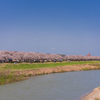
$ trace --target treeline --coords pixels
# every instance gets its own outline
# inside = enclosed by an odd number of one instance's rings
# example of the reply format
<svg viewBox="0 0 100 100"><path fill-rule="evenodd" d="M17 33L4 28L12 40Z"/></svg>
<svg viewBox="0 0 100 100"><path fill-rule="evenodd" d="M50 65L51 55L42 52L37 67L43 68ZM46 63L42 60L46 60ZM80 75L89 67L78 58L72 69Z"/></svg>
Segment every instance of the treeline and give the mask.
<svg viewBox="0 0 100 100"><path fill-rule="evenodd" d="M69 56L66 55L52 54L36 53L32 52L24 52L10 51L0 51L0 62L33 62L48 61L70 61L68 60L73 61L86 61L90 60L88 61L93 60L100 60L100 56L89 56L75 55L67 55Z"/></svg>

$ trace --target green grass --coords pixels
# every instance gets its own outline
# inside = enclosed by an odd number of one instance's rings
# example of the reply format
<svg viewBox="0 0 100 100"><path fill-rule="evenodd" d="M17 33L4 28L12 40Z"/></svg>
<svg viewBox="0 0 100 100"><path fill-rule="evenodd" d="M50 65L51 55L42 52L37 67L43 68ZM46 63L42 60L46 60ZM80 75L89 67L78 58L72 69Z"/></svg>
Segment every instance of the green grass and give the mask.
<svg viewBox="0 0 100 100"><path fill-rule="evenodd" d="M5 75L5 73L0 73L0 84L2 85L8 83L16 82L24 79L25 76L23 75L18 76L14 75L9 74L11 75Z"/></svg>
<svg viewBox="0 0 100 100"><path fill-rule="evenodd" d="M91 70L88 68L81 68L85 71Z"/></svg>
<svg viewBox="0 0 100 100"><path fill-rule="evenodd" d="M10 63L5 65L5 66L2 67L2 70L18 70L31 69L45 68L52 67L61 66L72 65L85 64L93 64L97 63L95 64L100 63L100 61L84 61L76 62L78 61L74 62L63 62L49 63L35 63L29 64L31 63L26 63L12 64Z"/></svg>

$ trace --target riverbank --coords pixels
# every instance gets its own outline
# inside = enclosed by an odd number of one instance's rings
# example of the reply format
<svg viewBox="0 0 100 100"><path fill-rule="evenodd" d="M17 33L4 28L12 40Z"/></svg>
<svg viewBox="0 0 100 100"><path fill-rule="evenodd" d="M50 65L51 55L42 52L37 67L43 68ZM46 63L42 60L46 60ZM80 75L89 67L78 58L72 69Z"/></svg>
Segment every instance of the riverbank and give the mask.
<svg viewBox="0 0 100 100"><path fill-rule="evenodd" d="M72 65L60 66L49 68L40 68L32 70L28 69L27 70L23 70L13 71L15 75L16 74L18 76L22 75L23 74L26 76L32 76L45 74L56 73L66 72L79 71L85 71L92 70L96 70L100 69L100 67L98 66L91 65L87 64L83 65Z"/></svg>
<svg viewBox="0 0 100 100"><path fill-rule="evenodd" d="M53 62L49 63L43 63L45 64L38 63L32 64L26 63L28 64L24 63L14 64L9 63L8 65L8 63L0 64L0 84L13 83L11 82L21 81L21 80L29 78L31 76L46 74L53 73L65 72L78 71L96 70L100 69L100 61L90 61L88 62L63 62L51 63Z"/></svg>
<svg viewBox="0 0 100 100"><path fill-rule="evenodd" d="M100 87L97 88L95 88L92 92L88 94L80 100L100 100Z"/></svg>

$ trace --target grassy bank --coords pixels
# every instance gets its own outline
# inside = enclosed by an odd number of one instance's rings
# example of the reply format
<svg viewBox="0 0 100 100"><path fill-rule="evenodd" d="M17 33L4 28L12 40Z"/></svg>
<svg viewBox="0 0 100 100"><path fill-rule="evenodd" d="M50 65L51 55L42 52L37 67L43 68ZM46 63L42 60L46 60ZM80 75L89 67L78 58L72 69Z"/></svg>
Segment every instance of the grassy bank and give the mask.
<svg viewBox="0 0 100 100"><path fill-rule="evenodd" d="M75 62L60 62L52 63L54 62L49 63L51 62L47 63L31 63L33 64L27 63L21 63L15 64L11 63L7 64L9 63L4 64L6 63L2 64L0 64L0 69L3 70L7 70L5 69L9 70L7 69L14 70L18 70L31 69L45 68L55 67L60 66L72 65L76 65L87 64L95 64L100 63L100 61L83 61L79 62L77 61Z"/></svg>
<svg viewBox="0 0 100 100"><path fill-rule="evenodd" d="M27 79L27 76L26 78L24 74L19 76L10 74L6 75L5 73L0 73L0 85L1 85L14 82L20 81L26 79Z"/></svg>
<svg viewBox="0 0 100 100"><path fill-rule="evenodd" d="M55 62L39 63L20 63L16 64L10 63L1 63L0 66L0 84L2 84L14 82L22 80L29 76L36 75L46 74L60 72L74 71L78 71L82 70L86 71L87 70L100 69L100 61L83 61L79 62L77 61L75 62L59 62L53 63Z"/></svg>

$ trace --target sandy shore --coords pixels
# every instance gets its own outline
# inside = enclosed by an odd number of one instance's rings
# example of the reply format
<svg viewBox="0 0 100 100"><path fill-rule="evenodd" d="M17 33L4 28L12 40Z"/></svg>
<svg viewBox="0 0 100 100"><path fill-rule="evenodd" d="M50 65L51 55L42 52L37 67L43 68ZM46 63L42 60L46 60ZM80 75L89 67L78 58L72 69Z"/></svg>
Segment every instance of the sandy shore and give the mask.
<svg viewBox="0 0 100 100"><path fill-rule="evenodd" d="M100 87L97 88L95 88L92 92L88 94L80 100L100 100Z"/></svg>

